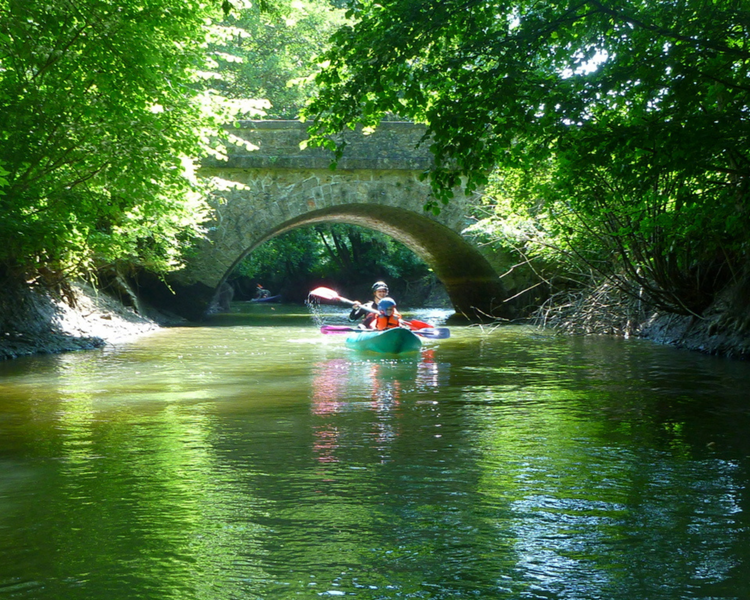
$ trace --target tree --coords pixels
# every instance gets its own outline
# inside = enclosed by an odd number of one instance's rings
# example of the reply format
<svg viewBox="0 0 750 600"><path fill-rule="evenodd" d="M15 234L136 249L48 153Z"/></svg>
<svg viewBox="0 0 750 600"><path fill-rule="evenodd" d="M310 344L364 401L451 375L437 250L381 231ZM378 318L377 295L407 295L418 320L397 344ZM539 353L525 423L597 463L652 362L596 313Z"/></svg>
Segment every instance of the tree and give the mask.
<svg viewBox="0 0 750 600"><path fill-rule="evenodd" d="M242 277L261 281L277 293L282 286L297 287L308 279L319 259L319 247L314 230L307 228L301 228L293 230L266 242L245 257L236 268L230 279Z"/></svg>
<svg viewBox="0 0 750 600"><path fill-rule="evenodd" d="M203 48L209 21L221 16L218 2L198 0L64 0L54 3L37 0L0 0L0 178L0 239L0 265L5 273L34 279L44 274L54 281L90 268L96 260L136 259L156 271L175 267L190 239L198 234L204 208L197 192L197 181L191 176L192 160L203 152L206 138L218 123L217 116L207 109L207 99L196 92L194 82L204 60Z"/></svg>
<svg viewBox="0 0 750 600"><path fill-rule="evenodd" d="M220 95L233 100L262 99L267 101L264 110L266 118L296 119L308 99L314 84L312 76L318 68L314 58L328 48L328 38L344 21L343 10L337 9L327 0L298 0L292 3L275 2L273 9L265 12L254 6L238 7L231 11L214 30L208 49L214 77L206 82L206 87L212 88Z"/></svg>
<svg viewBox="0 0 750 600"><path fill-rule="evenodd" d="M327 273L336 278L355 284L371 284L375 273L377 278L386 277L392 280L401 280L418 279L427 275L428 269L424 262L409 249L385 234L354 225L336 224L328 224L315 227L324 250L321 257L320 273Z"/></svg>
<svg viewBox="0 0 750 600"><path fill-rule="evenodd" d="M427 138L437 162L430 175L437 197L447 203L452 188L463 181L470 192L485 183L494 168L542 171L551 176L530 182L520 196L531 198L538 214L553 220L561 236L586 241L572 250L626 286L633 282L644 289L658 306L684 314L700 314L748 257L750 155L750 45L750 11L736 0L657 2L634 0L563 2L555 1L387 0L383 2L352 2L349 14L356 22L339 30L326 57L330 65L317 76L320 89L309 109L317 144L334 145L326 136L357 123L371 127L390 114L428 123Z"/></svg>
<svg viewBox="0 0 750 600"><path fill-rule="evenodd" d="M340 282L350 289L359 287L367 290L376 278L388 278L392 288L406 289L411 284L428 277L430 272L426 264L406 247L384 234L357 226L335 223L298 228L270 240L254 250L240 263L230 279L245 278L260 280L289 299L306 297L309 282L322 279Z"/></svg>

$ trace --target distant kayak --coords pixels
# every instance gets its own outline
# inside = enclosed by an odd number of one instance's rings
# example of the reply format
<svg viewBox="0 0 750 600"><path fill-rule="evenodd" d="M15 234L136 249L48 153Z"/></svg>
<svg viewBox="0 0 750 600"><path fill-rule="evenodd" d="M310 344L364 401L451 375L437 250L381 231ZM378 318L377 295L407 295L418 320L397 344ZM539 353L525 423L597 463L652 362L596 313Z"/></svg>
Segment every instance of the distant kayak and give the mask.
<svg viewBox="0 0 750 600"><path fill-rule="evenodd" d="M274 295L276 296L271 296L263 298L256 298L249 301L255 303L276 302L280 302L281 300L281 295Z"/></svg>
<svg viewBox="0 0 750 600"><path fill-rule="evenodd" d="M382 331L368 331L354 332L346 338L346 345L357 350L374 352L386 354L397 354L418 351L422 344L421 338L411 331L403 328L395 328Z"/></svg>

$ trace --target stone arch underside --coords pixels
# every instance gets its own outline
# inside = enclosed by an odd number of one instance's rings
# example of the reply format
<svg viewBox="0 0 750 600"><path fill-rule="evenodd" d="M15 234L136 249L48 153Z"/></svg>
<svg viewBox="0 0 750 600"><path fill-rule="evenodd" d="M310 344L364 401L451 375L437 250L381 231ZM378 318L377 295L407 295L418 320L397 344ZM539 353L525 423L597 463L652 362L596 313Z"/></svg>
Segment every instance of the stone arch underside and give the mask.
<svg viewBox="0 0 750 600"><path fill-rule="evenodd" d="M475 317L475 308L483 307L489 298L491 304L497 306L503 301L503 290L499 289L497 274L484 257L460 235L443 225L397 207L378 206L357 204L314 211L288 221L256 243L238 258L225 273L224 280L245 255L269 239L296 228L321 223L343 223L360 226L384 233L403 244L433 269L436 275L444 285L457 311Z"/></svg>
<svg viewBox="0 0 750 600"><path fill-rule="evenodd" d="M340 222L363 226L385 233L407 246L428 264L443 283L458 313L473 319L483 313L503 316L503 301L507 296L496 271L473 240L462 233L470 222L466 216L467 197L458 190L451 202L437 215L423 211L423 206L431 197L430 185L421 178L428 163L424 156L413 154L413 144L420 134L420 129L409 123L388 123L372 136L354 135L348 159L346 153L335 171L328 168L330 159L320 155L320 150L308 155L297 149L306 129L299 123L253 122L236 132L255 145L255 150L236 152L226 162L214 161L204 164L199 173L214 189L210 202L213 212L206 239L190 257L185 269L170 276L168 282L169 292L162 291L161 301L152 296L158 306L166 306L188 318L199 319L206 314L218 289L241 259L265 241L297 227L324 222Z"/></svg>

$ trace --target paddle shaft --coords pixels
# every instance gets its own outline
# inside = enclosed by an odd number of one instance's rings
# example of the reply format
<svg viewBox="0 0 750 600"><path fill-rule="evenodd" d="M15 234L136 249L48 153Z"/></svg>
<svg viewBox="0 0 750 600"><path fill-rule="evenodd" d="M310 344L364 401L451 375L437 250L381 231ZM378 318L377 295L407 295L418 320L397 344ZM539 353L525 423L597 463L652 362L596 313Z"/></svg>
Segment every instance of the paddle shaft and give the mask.
<svg viewBox="0 0 750 600"><path fill-rule="evenodd" d="M424 337L434 339L446 339L450 337L450 332L448 328L421 328L423 329L410 330L415 334ZM374 330L361 329L355 327L331 325L325 325L320 328L321 333L326 334L341 334L353 332L374 331Z"/></svg>
<svg viewBox="0 0 750 600"><path fill-rule="evenodd" d="M332 289L324 287L320 287L311 291L309 295L317 296L329 300L334 300L349 304L354 306L355 302L341 296ZM402 322L406 324L415 331L423 328L433 328L432 324L417 320L406 321L402 319ZM365 306L359 303L362 310L375 314L379 314L379 311Z"/></svg>
<svg viewBox="0 0 750 600"><path fill-rule="evenodd" d="M432 328L432 326L426 323L420 322L416 323L411 321L400 319L404 324L411 326L418 325L416 330L425 326L426 325ZM378 310L371 308L359 303L362 310L378 315L380 314ZM344 297L338 296L338 300L351 305L355 304L355 301L350 300Z"/></svg>
<svg viewBox="0 0 750 600"><path fill-rule="evenodd" d="M360 303L359 303L362 310L376 314L379 314L379 311L375 309L367 307ZM337 295L337 299L340 301L350 305L354 305L355 301L350 300L346 298Z"/></svg>

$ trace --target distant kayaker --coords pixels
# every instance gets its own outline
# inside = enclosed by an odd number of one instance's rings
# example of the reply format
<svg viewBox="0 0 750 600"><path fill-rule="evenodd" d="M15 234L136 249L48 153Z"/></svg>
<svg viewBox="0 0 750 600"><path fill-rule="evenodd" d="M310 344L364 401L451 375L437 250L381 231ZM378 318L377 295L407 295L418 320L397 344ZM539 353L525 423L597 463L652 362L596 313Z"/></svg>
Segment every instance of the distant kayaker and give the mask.
<svg viewBox="0 0 750 600"><path fill-rule="evenodd" d="M363 304L358 301L354 301L349 317L349 321L356 321L364 317L362 327L366 328L370 328L377 315L367 310L367 308L377 310L379 301L388 296L389 290L387 284L382 281L373 283L372 290L374 296L373 300Z"/></svg>
<svg viewBox="0 0 750 600"><path fill-rule="evenodd" d="M402 326L400 313L396 309L396 303L392 298L386 297L379 300L378 307L379 314L375 316L374 322L371 326L372 329L383 330L395 328Z"/></svg>
<svg viewBox="0 0 750 600"><path fill-rule="evenodd" d="M263 288L262 284L258 283L257 285L257 289L255 297L255 299L261 299L268 298L270 295L270 291L264 288Z"/></svg>

